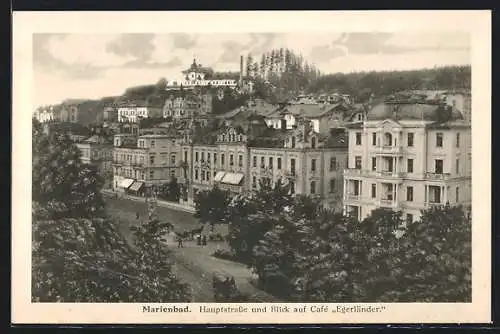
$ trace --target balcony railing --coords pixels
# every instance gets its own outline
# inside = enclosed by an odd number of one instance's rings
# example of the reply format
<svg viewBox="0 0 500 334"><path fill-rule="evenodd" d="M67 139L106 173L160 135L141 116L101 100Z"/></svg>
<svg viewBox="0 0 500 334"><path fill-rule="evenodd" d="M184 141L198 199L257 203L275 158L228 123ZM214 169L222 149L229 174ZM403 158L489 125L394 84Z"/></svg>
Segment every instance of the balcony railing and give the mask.
<svg viewBox="0 0 500 334"><path fill-rule="evenodd" d="M376 152L382 154L400 154L404 151L403 150L402 146L392 146L385 145L381 146L377 146L376 148Z"/></svg>
<svg viewBox="0 0 500 334"><path fill-rule="evenodd" d="M358 193L357 195L355 194L346 194L346 199L349 200L360 200L361 198L361 197Z"/></svg>
<svg viewBox="0 0 500 334"><path fill-rule="evenodd" d="M363 171L360 169L349 168L344 170L344 175L347 176L361 176L363 175Z"/></svg>
<svg viewBox="0 0 500 334"><path fill-rule="evenodd" d="M393 170L391 171L371 171L371 175L383 177L394 177L398 178L406 176L405 175L405 173L399 171L397 172Z"/></svg>
<svg viewBox="0 0 500 334"><path fill-rule="evenodd" d="M449 173L440 173L426 172L426 177L427 179L436 180L447 180L451 178L451 174Z"/></svg>

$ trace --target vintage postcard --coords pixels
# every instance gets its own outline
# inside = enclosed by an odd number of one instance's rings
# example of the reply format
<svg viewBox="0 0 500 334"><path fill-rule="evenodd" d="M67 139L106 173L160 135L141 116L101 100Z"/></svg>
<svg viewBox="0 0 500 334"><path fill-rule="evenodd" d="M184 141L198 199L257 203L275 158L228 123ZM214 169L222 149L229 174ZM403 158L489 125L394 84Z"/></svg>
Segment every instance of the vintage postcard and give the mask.
<svg viewBox="0 0 500 334"><path fill-rule="evenodd" d="M491 321L491 219L490 214L491 12L485 11L267 12L15 12L13 22L13 122L12 319L13 323L62 324L224 324L486 323Z"/></svg>

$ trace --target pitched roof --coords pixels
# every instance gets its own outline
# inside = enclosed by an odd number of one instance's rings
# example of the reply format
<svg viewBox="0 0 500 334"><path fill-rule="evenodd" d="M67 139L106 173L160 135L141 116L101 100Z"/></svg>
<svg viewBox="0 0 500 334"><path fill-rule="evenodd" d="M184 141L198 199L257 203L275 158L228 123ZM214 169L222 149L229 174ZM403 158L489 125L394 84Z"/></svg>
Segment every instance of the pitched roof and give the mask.
<svg viewBox="0 0 500 334"><path fill-rule="evenodd" d="M439 118L439 113L445 111L450 111L450 116L452 120L464 118L463 117L459 110L450 106L445 106L441 104L407 103L381 103L372 108L367 114L367 120L372 120L397 119L437 121Z"/></svg>

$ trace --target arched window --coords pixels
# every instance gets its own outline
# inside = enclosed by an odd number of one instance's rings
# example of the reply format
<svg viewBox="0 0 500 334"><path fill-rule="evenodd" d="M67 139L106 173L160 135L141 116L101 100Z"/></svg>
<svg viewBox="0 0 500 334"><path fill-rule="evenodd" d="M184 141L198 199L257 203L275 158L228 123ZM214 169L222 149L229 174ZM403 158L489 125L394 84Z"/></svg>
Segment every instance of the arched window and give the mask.
<svg viewBox="0 0 500 334"><path fill-rule="evenodd" d="M384 146L392 146L392 134L387 132L384 135Z"/></svg>
<svg viewBox="0 0 500 334"><path fill-rule="evenodd" d="M311 148L314 149L316 148L316 139L317 138L313 137L311 139Z"/></svg>

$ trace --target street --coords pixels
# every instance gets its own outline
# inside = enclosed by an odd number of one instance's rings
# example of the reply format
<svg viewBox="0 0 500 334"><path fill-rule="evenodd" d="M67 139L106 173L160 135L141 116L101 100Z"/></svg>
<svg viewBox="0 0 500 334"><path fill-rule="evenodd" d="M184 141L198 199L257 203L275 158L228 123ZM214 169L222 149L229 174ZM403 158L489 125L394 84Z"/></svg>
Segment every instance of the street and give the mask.
<svg viewBox="0 0 500 334"><path fill-rule="evenodd" d="M228 249L227 243L220 241L209 241L206 246L198 246L195 241L184 241L184 247L179 249L172 233L167 239L166 245L171 250L175 260L175 269L178 276L183 282L190 284L192 291L192 302L213 302L212 273L216 271L234 277L239 289L253 296L256 300L270 301L273 297L267 295L254 287L249 282L252 277L251 270L241 264L212 257L211 254L218 249ZM133 242L130 227L147 218L146 203L119 198L105 198L108 213L119 221L119 228L129 242ZM157 211L160 220L170 222L174 227L175 231L182 231L191 229L200 226L192 214L158 206ZM137 211L141 215L139 220L135 219Z"/></svg>

